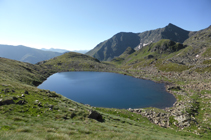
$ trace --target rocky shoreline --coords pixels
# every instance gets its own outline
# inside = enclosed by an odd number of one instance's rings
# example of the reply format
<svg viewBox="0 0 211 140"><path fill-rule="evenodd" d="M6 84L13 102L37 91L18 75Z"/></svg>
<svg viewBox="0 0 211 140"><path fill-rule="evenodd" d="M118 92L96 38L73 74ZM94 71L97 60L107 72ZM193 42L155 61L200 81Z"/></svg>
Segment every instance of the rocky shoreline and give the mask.
<svg viewBox="0 0 211 140"><path fill-rule="evenodd" d="M199 83L195 85L193 84L185 84L181 86L181 85L174 84L174 82L170 82L162 80L157 81L153 78L157 76L163 75L169 79L175 78L186 79L183 81L189 81L195 77L204 77L204 75L196 74L192 77L188 77L187 75L194 75L191 73L185 72L181 73L171 72L162 72L162 73L155 69L151 67L151 68L148 67L147 69L143 70L140 72L133 72L131 73L134 77L142 79L151 80L155 82L161 83L165 83L165 88L167 92L172 94L177 100L173 105L173 107L168 107L162 110L161 110L154 108L141 108L133 109L129 108L128 111L139 114L143 116L148 118L151 122L165 128L170 126L171 125L177 126L178 128L183 129L186 127L190 126L192 124L198 124L197 120L195 117L198 113L199 106L199 102L189 97L189 96L193 94L191 93L189 88L191 88L196 87L193 89L197 89L197 91L201 90L205 89L204 88L203 84L199 84ZM184 99L180 100L178 99L178 95L182 95ZM204 87L211 87L208 85ZM202 79L204 78L200 78L198 79Z"/></svg>

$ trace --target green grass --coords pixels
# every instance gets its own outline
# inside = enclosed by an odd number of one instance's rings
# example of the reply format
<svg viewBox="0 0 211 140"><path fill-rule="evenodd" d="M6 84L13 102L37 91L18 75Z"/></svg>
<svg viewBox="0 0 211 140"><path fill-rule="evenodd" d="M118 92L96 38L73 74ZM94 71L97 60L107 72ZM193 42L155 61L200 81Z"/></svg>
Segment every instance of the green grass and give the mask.
<svg viewBox="0 0 211 140"><path fill-rule="evenodd" d="M157 78L157 80L170 81L183 85L186 83L180 79L175 79L173 80L165 76L160 79L147 72L148 71L143 69L138 70L135 68L142 68L161 64L166 58L162 58L157 60L144 58L148 52L145 52L145 56L143 57L140 52L135 52L126 58L134 57L136 55L140 62L129 65L124 65L125 69L116 68L114 63L102 62L90 57L75 53L69 53L51 60L39 65L33 65L16 61L0 58L0 96L2 102L11 101L8 104L0 105L0 136L2 140L12 139L16 140L27 139L37 140L38 139L50 139L48 140L58 139L64 140L73 139L153 139L210 139L211 133L207 127L211 126L202 122L203 119L206 112L211 112L208 105L204 104L204 100L198 96L200 94L197 94L191 97L199 102L199 114L195 115L201 127L200 131L196 125L192 125L190 128L180 129L174 126L170 126L170 128L163 128L150 122L148 119L138 114L132 113L124 109L102 108L89 107L66 98L52 91L38 89L34 85L34 81L41 82L47 78L50 75L58 71L88 70L117 72L118 73L134 76L138 76L143 72L147 73L143 75L154 80ZM181 72L190 68L184 67L175 63L165 63L167 64L156 66L168 72L177 68L176 72ZM91 109L96 110L103 116L104 122L100 122L88 118L90 108ZM176 95L177 91L172 91L180 101L187 100L186 96L180 95ZM192 134L196 129L201 135ZM201 93L202 94L207 94L211 92L208 90ZM157 109L153 109L158 112L163 112L163 110ZM128 69L125 67L132 67L135 69ZM173 118L171 118L171 122L174 122ZM23 93L25 97L21 97ZM154 108L146 108L150 110ZM194 103L192 108L195 108ZM205 110L200 109L205 108Z"/></svg>
<svg viewBox="0 0 211 140"><path fill-rule="evenodd" d="M207 48L206 50L202 55L206 57L210 57L211 55L211 47Z"/></svg>
<svg viewBox="0 0 211 140"><path fill-rule="evenodd" d="M211 64L211 60L205 60L204 59L203 64Z"/></svg>
<svg viewBox="0 0 211 140"><path fill-rule="evenodd" d="M211 67L209 66L205 67L199 68L197 68L194 70L199 73L211 72Z"/></svg>
<svg viewBox="0 0 211 140"><path fill-rule="evenodd" d="M191 66L189 66L173 63L167 63L163 64L157 64L158 69L162 71L171 72L169 71L181 72L187 70L191 68Z"/></svg>

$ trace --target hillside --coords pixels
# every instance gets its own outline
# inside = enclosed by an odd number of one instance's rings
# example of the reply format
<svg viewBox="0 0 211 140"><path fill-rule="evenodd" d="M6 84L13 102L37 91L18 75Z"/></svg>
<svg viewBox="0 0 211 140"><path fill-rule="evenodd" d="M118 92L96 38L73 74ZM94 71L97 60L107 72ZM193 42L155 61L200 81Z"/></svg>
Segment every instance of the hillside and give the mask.
<svg viewBox="0 0 211 140"><path fill-rule="evenodd" d="M49 67L47 68L58 72L63 71L112 71L116 69L115 67L109 64L100 62L98 59L82 54L73 52L69 52L62 55L46 61L44 61L37 63L39 65Z"/></svg>
<svg viewBox="0 0 211 140"><path fill-rule="evenodd" d="M123 53L126 49L126 48L130 47L137 50L148 44L156 42L162 39L170 39L170 40L182 43L191 36L195 34L197 32L193 32L187 31L170 23L166 27L157 29L155 30L146 31L142 33L128 33L122 32L115 35L111 38L99 44L93 49L86 53L86 54L94 57L100 60L101 61L109 61L116 57L117 57Z"/></svg>
<svg viewBox="0 0 211 140"><path fill-rule="evenodd" d="M96 46L93 50L91 50L88 52L86 54L94 57L101 61L104 61L113 59L113 58L118 56L124 52L127 47L135 48L139 43L139 37L138 35L133 33L128 33L122 32L115 35L111 38L103 42L102 42Z"/></svg>
<svg viewBox="0 0 211 140"><path fill-rule="evenodd" d="M162 139L210 139L211 135L211 106L210 102L211 98L211 75L209 53L211 32L210 27L196 33L182 44L168 39L162 39L157 42L149 44L136 51L131 47L127 47L125 51L118 57L109 62L102 62L95 58L78 53L70 52L54 58L40 62L35 65L31 64L4 58L0 58L0 92L1 96L0 101L1 114L0 119L0 135L1 139L12 139L16 140L27 139L61 139L65 140L74 139ZM36 86L42 82L48 77L54 73L64 71L103 71L121 73L140 78L152 80L158 82L164 82L166 85L166 90L171 93L176 97L177 101L171 108L161 109L153 108L131 109L99 108L81 104L66 98L52 91L38 89Z"/></svg>
<svg viewBox="0 0 211 140"><path fill-rule="evenodd" d="M200 138L196 135L193 135L187 132L182 132L170 129L163 128L151 123L148 119L138 114L122 109L112 109L89 107L66 98L52 91L44 90L39 89L33 86L33 81L42 81L48 76L56 71L49 72L50 69L44 66L34 65L4 58L0 58L0 72L1 76L0 83L0 89L1 97L0 104L1 108L0 113L1 113L0 132L1 139L12 139L14 140L29 139L33 140L38 139L60 139L64 140L75 139L116 139L114 138L123 139L183 139L187 138L192 139ZM65 59L70 61L66 64L71 64L74 62L79 62L83 58L85 69L93 67L86 67L91 62L96 63L100 63L99 61L93 58L75 53L68 53L44 63L47 67L54 61ZM92 109L99 113L101 119L90 119L90 113ZM78 65L73 65L72 68L79 69Z"/></svg>
<svg viewBox="0 0 211 140"><path fill-rule="evenodd" d="M139 50L135 52L136 51L131 51L133 52L128 55L127 50L121 55L118 57L113 59L112 62L114 62L118 59L120 58L123 60L122 63L127 64L133 64L138 63L143 61L145 62L154 59L152 60L156 60L164 58L168 58L168 55L173 57L175 52L177 52L182 49L186 48L187 46L177 42L172 41L168 39L161 39L161 40L155 43L152 43L148 45L143 47Z"/></svg>
<svg viewBox="0 0 211 140"><path fill-rule="evenodd" d="M4 45L0 45L0 57L2 57L7 58L24 62L28 62L29 63L34 64L41 61L50 59L51 58L61 55L62 53L48 51L44 51L37 49L32 48L24 46L20 46Z"/></svg>
<svg viewBox="0 0 211 140"><path fill-rule="evenodd" d="M172 109L166 109L166 114L170 115L169 119L172 118L178 122L174 122L175 125L181 127L187 126L183 130L193 131L198 135L206 133L210 133L211 124L210 123L211 119L210 112L211 112L209 103L211 98L210 94L211 88L211 79L210 58L207 54L209 53L210 43L210 34L211 32L210 27L205 29L198 32L190 38L186 40L183 44L166 39L163 39L155 43L152 43L143 47L139 50L129 55L120 55L120 57L113 59L110 63L114 64L118 64L118 67L127 71L129 75L133 75L134 77L148 79L159 82L165 82L167 91L175 95L177 102ZM157 123L153 116L147 115L148 119L152 120L152 122ZM201 132L202 129L205 132ZM197 130L193 129L197 128Z"/></svg>

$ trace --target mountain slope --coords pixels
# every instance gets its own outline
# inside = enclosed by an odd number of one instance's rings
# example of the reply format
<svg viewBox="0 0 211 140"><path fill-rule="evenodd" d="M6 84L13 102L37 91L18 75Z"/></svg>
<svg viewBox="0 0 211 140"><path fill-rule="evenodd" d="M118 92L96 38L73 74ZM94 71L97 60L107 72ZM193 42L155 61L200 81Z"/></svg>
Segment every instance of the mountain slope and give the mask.
<svg viewBox="0 0 211 140"><path fill-rule="evenodd" d="M144 46L148 44L156 42L162 39L169 39L173 41L182 43L191 36L195 34L196 32L187 31L170 23L166 26L167 27L156 29L157 30L152 30L141 33L139 35L141 39L140 40L140 45L135 49L139 49Z"/></svg>
<svg viewBox="0 0 211 140"><path fill-rule="evenodd" d="M46 61L44 61L37 63L39 65L49 67L47 68L53 70L57 72L62 71L110 71L115 70L115 66L114 68L112 65L100 62L98 59L82 54L73 52L69 52L62 55Z"/></svg>
<svg viewBox="0 0 211 140"><path fill-rule="evenodd" d="M1 95L0 104L1 109L0 124L0 135L1 139L11 139L15 140L30 139L34 140L59 139L65 140L74 139L111 139L115 138L120 139L182 139L188 138L191 139L197 139L201 137L188 132L177 131L176 129L163 128L150 122L147 118L135 113L128 111L124 109L100 108L91 107L78 103L66 98L63 96L52 91L44 90L39 89L33 86L29 85L38 75L43 76L42 82L47 76L45 74L52 70L44 66L34 65L4 58L0 58L0 91ZM61 55L60 60L67 59L63 61L67 61L70 59L76 62L80 60L86 65L89 63L88 61L99 63L96 59L75 53L67 53L62 57ZM102 122L95 119L89 118L91 110L97 111L101 115L103 120ZM27 74L29 81L22 81ZM59 60L57 59L48 60L52 62ZM207 135L202 138L210 137ZM78 68L73 66L71 67L76 69Z"/></svg>
<svg viewBox="0 0 211 140"><path fill-rule="evenodd" d="M113 58L118 56L122 54L125 50L125 49L129 47L134 48L138 45L140 41L139 40L139 36L137 34L133 33L130 33L122 32L115 35L111 38L103 42L102 42L96 46L93 50L91 50L85 54L95 57L101 61L104 61L113 59Z"/></svg>
<svg viewBox="0 0 211 140"><path fill-rule="evenodd" d="M94 57L100 60L101 61L108 61L120 55L125 51L127 47L135 48L137 50L151 43L157 42L158 41L162 39L170 39L170 40L182 43L188 38L194 34L196 33L184 30L170 23L170 24L163 28L161 28L154 30L146 31L142 33L126 33L122 32L115 35L111 38L99 44L93 49L91 50L87 53L86 54Z"/></svg>
<svg viewBox="0 0 211 140"><path fill-rule="evenodd" d="M173 139L210 139L211 135L211 70L210 68L211 62L209 53L211 29L209 28L202 30L187 40L183 44L166 39L159 40L158 42L149 44L134 52L133 48L128 47L119 57L124 59L116 68L108 62L105 63L86 55L71 52L46 61L41 62L36 65L8 59L4 58L0 58L0 127L0 135L1 139L11 139L15 140L30 139L34 140L59 139L65 140L74 139L160 139L164 140ZM35 86L46 79L50 75L56 72L65 71L73 71L79 70L121 72L139 78L149 79L159 82L166 82L166 90L174 95L178 99L173 107L160 110L155 108L133 109L120 109L92 107L75 102L60 95L52 91L38 89ZM97 118L93 119L89 117L93 111L97 111L103 120L99 122ZM191 61L186 61L193 58L198 60L193 63ZM177 58L181 58L185 61L173 61ZM147 94L147 90L146 92L137 94ZM164 125L166 124L166 128L160 127ZM191 54L190 57L185 57Z"/></svg>
<svg viewBox="0 0 211 140"><path fill-rule="evenodd" d="M204 65L211 64L210 58L211 54L211 26L208 27L208 28L198 31L198 32L186 40L185 39L184 45L188 46L185 50L176 56L175 56L170 60L173 62L185 63L191 65L196 65L202 67L209 67Z"/></svg>
<svg viewBox="0 0 211 140"><path fill-rule="evenodd" d="M36 86L42 83L48 76L52 74L51 70L47 70L46 67L35 65L18 61L5 58L0 58L0 81L5 84L10 83L19 83L31 85L35 85Z"/></svg>
<svg viewBox="0 0 211 140"><path fill-rule="evenodd" d="M128 47L120 56L113 59L110 61L118 64L122 64L122 62L126 59L124 58L128 58L126 57L135 52L135 51L133 48L129 47Z"/></svg>
<svg viewBox="0 0 211 140"><path fill-rule="evenodd" d="M32 48L24 46L20 46L4 45L0 45L0 57L2 57L7 58L24 62L26 62L34 64L41 61L50 59L51 58L61 55L63 53L52 52L48 51L44 51L37 49Z"/></svg>
<svg viewBox="0 0 211 140"><path fill-rule="evenodd" d="M161 40L155 43L152 43L148 45L143 47L139 50L135 52L128 54L130 55L125 55L125 52L121 55L118 57L113 59L112 62L116 62L116 60L121 59L125 61L121 61L121 64L133 66L134 65L139 65L140 63L140 66L148 64L155 60L164 59L169 59L176 55L180 52L179 51L187 47L187 46L177 42L172 41L168 39L161 39Z"/></svg>

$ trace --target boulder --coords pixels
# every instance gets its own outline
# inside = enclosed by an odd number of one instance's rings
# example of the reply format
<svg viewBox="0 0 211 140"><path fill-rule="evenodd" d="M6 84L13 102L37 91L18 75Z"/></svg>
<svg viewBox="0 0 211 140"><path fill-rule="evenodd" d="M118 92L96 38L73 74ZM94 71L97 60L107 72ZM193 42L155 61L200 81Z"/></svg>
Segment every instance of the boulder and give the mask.
<svg viewBox="0 0 211 140"><path fill-rule="evenodd" d="M101 114L96 111L90 110L89 113L90 113L88 117L89 118L94 119L100 122L103 122L104 121Z"/></svg>
<svg viewBox="0 0 211 140"><path fill-rule="evenodd" d="M14 103L13 99L9 99L3 100L1 98L0 102L0 106L3 105L7 105L14 104Z"/></svg>
<svg viewBox="0 0 211 140"><path fill-rule="evenodd" d="M155 57L152 55L148 55L147 58L150 59Z"/></svg>
<svg viewBox="0 0 211 140"><path fill-rule="evenodd" d="M27 104L26 100L20 100L15 104L24 105L26 102Z"/></svg>
<svg viewBox="0 0 211 140"><path fill-rule="evenodd" d="M176 87L173 86L171 87L169 87L168 90L174 90L178 91L181 90L180 86L174 86Z"/></svg>
<svg viewBox="0 0 211 140"><path fill-rule="evenodd" d="M23 93L28 95L29 93L30 92L26 91Z"/></svg>
<svg viewBox="0 0 211 140"><path fill-rule="evenodd" d="M9 89L7 88L3 90L5 94L9 92Z"/></svg>

